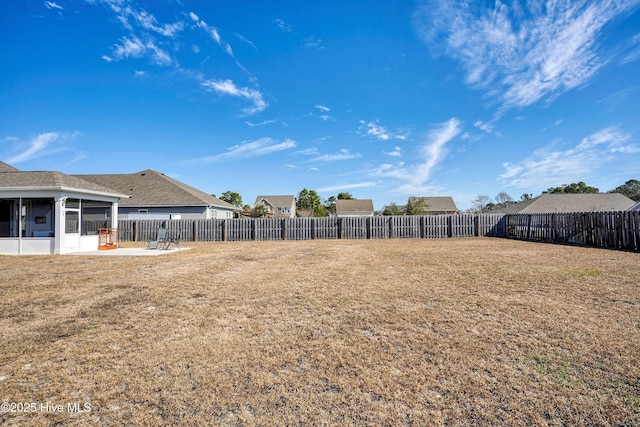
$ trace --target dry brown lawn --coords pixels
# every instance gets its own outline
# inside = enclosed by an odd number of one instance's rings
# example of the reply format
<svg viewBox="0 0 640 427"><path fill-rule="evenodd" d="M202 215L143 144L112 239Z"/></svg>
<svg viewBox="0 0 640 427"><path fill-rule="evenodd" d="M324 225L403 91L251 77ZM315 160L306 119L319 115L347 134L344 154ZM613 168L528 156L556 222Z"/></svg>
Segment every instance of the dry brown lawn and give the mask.
<svg viewBox="0 0 640 427"><path fill-rule="evenodd" d="M0 401L12 403L16 412L0 413L0 424L15 425L466 425L640 425L640 254L484 238L463 239L206 243L191 243L191 250L156 257L0 256L0 305ZM74 413L67 403L90 404L90 412ZM31 401L37 405L35 412L24 413Z"/></svg>

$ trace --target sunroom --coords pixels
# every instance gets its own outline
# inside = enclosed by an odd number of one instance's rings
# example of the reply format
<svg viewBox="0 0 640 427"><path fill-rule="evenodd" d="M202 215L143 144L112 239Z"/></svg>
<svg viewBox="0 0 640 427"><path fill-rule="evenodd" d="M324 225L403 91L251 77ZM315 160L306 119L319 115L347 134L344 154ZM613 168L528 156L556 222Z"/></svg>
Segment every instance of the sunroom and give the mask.
<svg viewBox="0 0 640 427"><path fill-rule="evenodd" d="M0 254L62 254L97 250L99 245L98 228L117 229L118 207L118 199L129 197L114 191L59 172L0 172Z"/></svg>

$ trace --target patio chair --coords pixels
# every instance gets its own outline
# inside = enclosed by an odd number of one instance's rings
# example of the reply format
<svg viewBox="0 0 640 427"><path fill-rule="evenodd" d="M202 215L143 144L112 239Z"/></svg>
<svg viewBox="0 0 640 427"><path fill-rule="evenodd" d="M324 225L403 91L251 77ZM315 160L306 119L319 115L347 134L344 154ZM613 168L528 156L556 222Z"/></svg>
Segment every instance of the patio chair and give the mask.
<svg viewBox="0 0 640 427"><path fill-rule="evenodd" d="M154 240L149 241L147 249L156 249L161 248L165 245L167 244L167 229L164 227L160 227L157 232L156 239Z"/></svg>
<svg viewBox="0 0 640 427"><path fill-rule="evenodd" d="M165 240L163 245L163 249L168 249L171 244L175 244L178 249L181 250L180 244L180 235L174 236L172 236L168 235Z"/></svg>

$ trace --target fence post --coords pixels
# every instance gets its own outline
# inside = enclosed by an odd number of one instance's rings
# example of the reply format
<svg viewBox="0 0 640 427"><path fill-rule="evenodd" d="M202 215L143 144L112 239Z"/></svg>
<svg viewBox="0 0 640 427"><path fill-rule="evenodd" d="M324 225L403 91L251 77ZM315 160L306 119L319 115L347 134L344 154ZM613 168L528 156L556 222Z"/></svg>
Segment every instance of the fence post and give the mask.
<svg viewBox="0 0 640 427"><path fill-rule="evenodd" d="M366 239L371 239L371 226L372 228L371 222L372 218L371 217L367 217L366 220Z"/></svg>
<svg viewBox="0 0 640 427"><path fill-rule="evenodd" d="M137 220L133 222L133 241L136 242L138 241L138 222Z"/></svg>
<svg viewBox="0 0 640 427"><path fill-rule="evenodd" d="M227 219L223 219L222 226L222 241L227 241L228 236L227 233L227 221L228 221Z"/></svg>
<svg viewBox="0 0 640 427"><path fill-rule="evenodd" d="M253 218L251 224L251 239L254 241L258 240L257 239L257 219L255 218Z"/></svg>
<svg viewBox="0 0 640 427"><path fill-rule="evenodd" d="M287 240L287 232L286 219L283 218L281 221L282 225L282 240Z"/></svg>
<svg viewBox="0 0 640 427"><path fill-rule="evenodd" d="M389 238L394 238L394 216L392 215L388 217L389 219L388 225L389 227Z"/></svg>

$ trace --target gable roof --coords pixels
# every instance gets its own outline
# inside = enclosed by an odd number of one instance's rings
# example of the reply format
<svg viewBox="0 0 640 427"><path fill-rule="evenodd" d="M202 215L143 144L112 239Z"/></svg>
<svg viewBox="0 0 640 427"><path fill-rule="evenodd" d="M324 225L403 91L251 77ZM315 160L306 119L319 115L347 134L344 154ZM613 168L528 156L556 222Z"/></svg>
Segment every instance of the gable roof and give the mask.
<svg viewBox="0 0 640 427"><path fill-rule="evenodd" d="M427 212L454 212L459 211L453 200L451 196L437 196L435 197L411 197L408 199L413 200L420 199L424 201L427 205Z"/></svg>
<svg viewBox="0 0 640 427"><path fill-rule="evenodd" d="M233 210L240 210L237 207L224 201L154 170L147 169L142 171L130 174L109 174L75 175L76 177L131 195L130 199L120 201L121 206L213 206Z"/></svg>
<svg viewBox="0 0 640 427"><path fill-rule="evenodd" d="M24 191L35 190L74 191L116 197L124 199L128 197L125 193L120 193L110 188L84 180L80 178L57 171L19 171L4 171L0 172L0 190Z"/></svg>
<svg viewBox="0 0 640 427"><path fill-rule="evenodd" d="M371 213L374 211L373 202L371 199L337 199L336 202L336 213L350 212Z"/></svg>
<svg viewBox="0 0 640 427"><path fill-rule="evenodd" d="M3 172L17 172L20 170L7 163L0 161L0 173Z"/></svg>
<svg viewBox="0 0 640 427"><path fill-rule="evenodd" d="M294 204L295 200L295 196L291 195L268 195L266 196L262 195L257 197L254 206L258 204L264 200L270 205L276 207L290 207Z"/></svg>
<svg viewBox="0 0 640 427"><path fill-rule="evenodd" d="M625 211L634 205L634 201L619 193L597 193L579 194L544 194L535 198L527 200L493 211L501 213L553 213L586 212Z"/></svg>

